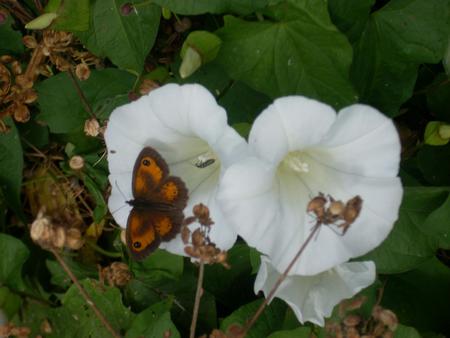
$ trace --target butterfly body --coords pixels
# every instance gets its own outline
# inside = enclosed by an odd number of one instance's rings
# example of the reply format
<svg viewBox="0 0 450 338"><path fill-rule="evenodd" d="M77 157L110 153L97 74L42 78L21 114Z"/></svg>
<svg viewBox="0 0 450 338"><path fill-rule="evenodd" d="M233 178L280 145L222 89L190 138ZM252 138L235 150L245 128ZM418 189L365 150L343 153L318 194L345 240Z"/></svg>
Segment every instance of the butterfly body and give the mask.
<svg viewBox="0 0 450 338"><path fill-rule="evenodd" d="M136 160L133 170L132 189L133 199L126 201L132 208L128 217L126 233L127 245L132 257L137 260L141 260L157 248L162 241L168 241L175 237L179 231L184 218L183 210L187 204L188 192L184 183L179 177L170 176L168 166L165 161L157 151L150 147L146 147L141 151Z"/></svg>

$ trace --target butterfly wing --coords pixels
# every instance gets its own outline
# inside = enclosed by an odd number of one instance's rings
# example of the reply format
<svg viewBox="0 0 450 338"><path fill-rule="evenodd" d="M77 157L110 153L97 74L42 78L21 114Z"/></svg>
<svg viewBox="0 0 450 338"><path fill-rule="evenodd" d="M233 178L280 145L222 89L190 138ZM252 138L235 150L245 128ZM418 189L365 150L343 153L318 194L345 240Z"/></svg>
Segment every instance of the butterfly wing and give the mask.
<svg viewBox="0 0 450 338"><path fill-rule="evenodd" d="M139 154L133 170L132 191L135 200L150 200L153 192L166 178L169 172L167 164L157 151L150 147L146 147Z"/></svg>
<svg viewBox="0 0 450 338"><path fill-rule="evenodd" d="M134 259L141 260L147 256L159 246L161 239L156 229L159 226L153 212L146 210L133 208L130 213L127 224L126 235L127 245Z"/></svg>

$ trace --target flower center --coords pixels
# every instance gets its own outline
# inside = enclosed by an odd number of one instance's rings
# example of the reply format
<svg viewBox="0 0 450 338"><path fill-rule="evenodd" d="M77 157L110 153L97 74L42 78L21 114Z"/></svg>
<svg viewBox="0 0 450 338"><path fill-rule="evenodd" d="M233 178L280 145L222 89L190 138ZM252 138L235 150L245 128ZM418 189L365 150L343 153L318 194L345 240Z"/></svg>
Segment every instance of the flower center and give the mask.
<svg viewBox="0 0 450 338"><path fill-rule="evenodd" d="M297 151L295 152L291 152L283 159L282 164L292 170L298 173L308 173L310 169L309 170L309 165L305 159L304 153Z"/></svg>
<svg viewBox="0 0 450 338"><path fill-rule="evenodd" d="M197 168L205 168L210 166L219 161L216 155L213 151L210 150L198 156L194 163Z"/></svg>

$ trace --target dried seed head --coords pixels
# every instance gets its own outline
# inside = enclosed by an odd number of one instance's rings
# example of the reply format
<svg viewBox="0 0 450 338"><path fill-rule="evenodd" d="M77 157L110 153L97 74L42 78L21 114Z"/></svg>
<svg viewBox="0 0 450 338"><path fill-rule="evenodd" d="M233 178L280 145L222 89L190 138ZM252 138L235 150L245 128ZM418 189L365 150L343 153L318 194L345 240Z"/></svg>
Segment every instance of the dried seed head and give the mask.
<svg viewBox="0 0 450 338"><path fill-rule="evenodd" d="M31 89L27 89L23 94L23 102L27 104L30 104L37 100L38 96L35 90Z"/></svg>
<svg viewBox="0 0 450 338"><path fill-rule="evenodd" d="M64 228L60 226L59 226L54 229L54 231L52 241L52 243L55 248L62 249L64 246L66 242L66 233Z"/></svg>
<svg viewBox="0 0 450 338"><path fill-rule="evenodd" d="M358 217L362 207L362 203L363 201L360 196L355 196L355 197L349 200L346 204L345 210L343 214L343 217L346 222L353 223L357 217Z"/></svg>
<svg viewBox="0 0 450 338"><path fill-rule="evenodd" d="M16 102L14 105L14 119L18 122L20 122L24 123L30 120L30 113L28 108L26 105L19 103Z"/></svg>
<svg viewBox="0 0 450 338"><path fill-rule="evenodd" d="M40 327L40 329L43 333L48 334L52 333L52 328L48 320L46 319L45 318Z"/></svg>
<svg viewBox="0 0 450 338"><path fill-rule="evenodd" d="M85 134L88 136L97 137L100 131L100 125L97 119L96 118L92 118L85 121L84 130Z"/></svg>
<svg viewBox="0 0 450 338"><path fill-rule="evenodd" d="M37 216L33 223L31 225L30 232L30 236L32 240L38 243L43 242L48 242L53 234L52 229L51 222L49 218L45 216L44 215L43 211L40 211Z"/></svg>
<svg viewBox="0 0 450 338"><path fill-rule="evenodd" d="M33 49L37 47L38 45L38 44L34 36L30 35L25 35L22 40L24 44L27 48Z"/></svg>
<svg viewBox="0 0 450 338"><path fill-rule="evenodd" d="M193 215L200 219L203 218L209 218L209 208L204 205L204 204L201 203L196 205L193 208Z"/></svg>
<svg viewBox="0 0 450 338"><path fill-rule="evenodd" d="M396 315L393 311L386 309L384 309L379 312L379 316L378 317L380 322L381 322L388 327L391 331L395 331L397 327L398 323L398 320Z"/></svg>
<svg viewBox="0 0 450 338"><path fill-rule="evenodd" d="M12 72L14 75L18 75L22 74L22 68L20 63L16 60L14 60L13 62L12 60L11 67Z"/></svg>
<svg viewBox="0 0 450 338"><path fill-rule="evenodd" d="M65 246L70 249L74 250L78 250L79 249L83 246L84 242L81 232L78 228L71 228L66 231L66 239Z"/></svg>
<svg viewBox="0 0 450 338"><path fill-rule="evenodd" d="M345 317L343 321L344 325L348 327L354 327L358 325L361 321L361 317L357 315L351 314Z"/></svg>
<svg viewBox="0 0 450 338"><path fill-rule="evenodd" d="M83 157L76 155L70 159L69 164L70 168L77 171L83 169L85 164Z"/></svg>
<svg viewBox="0 0 450 338"><path fill-rule="evenodd" d="M322 195L324 194L319 194L319 195L315 197L308 203L307 208L307 212L312 212L316 214L318 216L323 214L324 213L324 209L327 202L326 198Z"/></svg>
<svg viewBox="0 0 450 338"><path fill-rule="evenodd" d="M89 77L91 72L89 66L85 63L81 63L76 66L75 73L78 79L82 81L87 80Z"/></svg>
<svg viewBox="0 0 450 338"><path fill-rule="evenodd" d="M353 327L348 327L346 330L346 338L360 338L360 335L357 329Z"/></svg>
<svg viewBox="0 0 450 338"><path fill-rule="evenodd" d="M108 282L112 286L117 286L121 287L124 286L131 280L132 276L130 271L128 265L122 262L113 262L110 266L103 269L102 273L104 277Z"/></svg>
<svg viewBox="0 0 450 338"><path fill-rule="evenodd" d="M15 77L15 81L17 85L24 89L29 89L33 87L33 82L29 77L24 74L23 75L19 75Z"/></svg>

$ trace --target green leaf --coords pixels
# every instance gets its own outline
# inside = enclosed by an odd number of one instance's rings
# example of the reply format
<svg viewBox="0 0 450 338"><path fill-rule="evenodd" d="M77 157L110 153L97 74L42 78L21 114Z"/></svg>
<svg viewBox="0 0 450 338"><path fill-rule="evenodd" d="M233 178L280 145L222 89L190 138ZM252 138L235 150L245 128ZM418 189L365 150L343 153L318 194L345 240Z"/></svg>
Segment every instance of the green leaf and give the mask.
<svg viewBox="0 0 450 338"><path fill-rule="evenodd" d="M89 0L63 0L60 5L56 12L59 16L52 22L51 29L55 30L75 32L78 31L85 31L89 29L89 17L90 11Z"/></svg>
<svg viewBox="0 0 450 338"><path fill-rule="evenodd" d="M35 85L39 95L38 102L41 112L38 116L39 120L46 122L53 133L66 133L83 130L84 123L90 116L85 110L83 105L70 76L66 73L61 73ZM108 109L102 112L102 118L106 118L115 106L109 102L126 93L132 88L134 81L134 77L126 72L115 69L103 69L105 70L93 71L87 81L78 82L84 95L91 106L95 103L99 105L102 103L107 103Z"/></svg>
<svg viewBox="0 0 450 338"><path fill-rule="evenodd" d="M286 2L270 9L275 20L260 22L249 22L229 16L224 17L225 27L216 32L222 40L222 47L216 61L221 64L232 78L242 81L254 89L263 93L272 98L294 94L300 94L324 101L335 107L342 107L355 101L356 96L348 77L352 56L352 50L345 36L336 29L329 18L325 2L312 0L302 0L291 4Z"/></svg>
<svg viewBox="0 0 450 338"><path fill-rule="evenodd" d="M434 80L427 91L427 102L430 109L440 120L445 121L450 123L450 80L448 75L444 74L439 74Z"/></svg>
<svg viewBox="0 0 450 338"><path fill-rule="evenodd" d="M427 181L434 185L450 185L450 144L442 146L432 146L426 145L421 148L417 156L418 160L418 165L424 176Z"/></svg>
<svg viewBox="0 0 450 338"><path fill-rule="evenodd" d="M252 338L266 337L273 332L281 329L281 327L286 310L286 305L281 301L275 298L268 307L266 307L264 311L245 337ZM229 316L223 320L220 326L221 330L226 332L229 327L234 324L238 324L244 326L247 320L249 320L255 313L262 301L263 300L257 300L241 307L235 311Z"/></svg>
<svg viewBox="0 0 450 338"><path fill-rule="evenodd" d="M450 304L447 299L450 299L450 290L447 285L450 285L450 269L435 258L432 258L418 267L418 269L402 274L389 276L385 285L383 300L381 305L394 311L397 315L399 320L402 324L412 326L421 331L433 331L448 334L448 313L450 313Z"/></svg>
<svg viewBox="0 0 450 338"><path fill-rule="evenodd" d="M76 33L78 37L89 50L99 57L107 57L116 65L122 69L131 71L139 75L143 69L145 59L154 43L158 31L161 9L157 6L148 2L143 3L135 7L130 13L126 15L121 13L121 6L131 2L126 0L97 0L92 2L89 29L87 32Z"/></svg>
<svg viewBox="0 0 450 338"><path fill-rule="evenodd" d="M29 250L21 241L12 236L0 233L0 285L6 285L17 288L21 281L21 273L22 267L29 255Z"/></svg>
<svg viewBox="0 0 450 338"><path fill-rule="evenodd" d="M371 7L375 4L375 0L360 0L356 1L340 0L328 0L328 7L332 21L338 27L341 32L345 33L352 43L359 38L369 18Z"/></svg>
<svg viewBox="0 0 450 338"><path fill-rule="evenodd" d="M22 36L20 32L15 30L12 28L14 21L10 14L5 11L0 11L0 42L1 40L0 49L0 55L7 54L22 54L24 51L24 46L22 42Z"/></svg>
<svg viewBox="0 0 450 338"><path fill-rule="evenodd" d="M83 175L82 177L83 181L95 203L95 208L93 211L93 218L95 223L100 223L103 218L104 218L108 211L108 207L103 196L103 191L89 175Z"/></svg>
<svg viewBox="0 0 450 338"><path fill-rule="evenodd" d="M439 145L444 145L448 143L450 139L445 139L441 137L439 130L440 130L440 127L444 125L442 122L436 121L431 121L427 124L424 135L424 140L425 144L438 146Z"/></svg>
<svg viewBox="0 0 450 338"><path fill-rule="evenodd" d="M446 201L448 197L448 190L443 188L421 187L406 187L404 193L402 204L400 208L399 217L387 239L377 248L361 258L361 260L373 260L376 264L378 273L399 273L411 270L435 255L438 245L434 237L436 233L440 233L443 230L438 226L432 231L428 229L429 225L428 217ZM431 231L429 237L426 231Z"/></svg>
<svg viewBox="0 0 450 338"><path fill-rule="evenodd" d="M300 327L298 328L293 330L283 331L279 331L275 332L269 336L267 337L270 338L309 338L313 334L311 328L305 327Z"/></svg>
<svg viewBox="0 0 450 338"><path fill-rule="evenodd" d="M132 268L133 273L135 274L136 278L143 278L152 274L156 271L163 271L171 275L174 280L180 278L183 272L183 267L184 265L182 256L176 255L168 252L162 249L158 249L146 258L144 261L140 262L133 263Z"/></svg>
<svg viewBox="0 0 450 338"><path fill-rule="evenodd" d="M220 38L216 35L207 31L192 31L187 37L183 44L181 51L181 57L183 58L185 54L188 47L190 47L194 49L200 53L202 59L202 63L206 63L211 61L216 58L220 48L221 42Z"/></svg>
<svg viewBox="0 0 450 338"><path fill-rule="evenodd" d="M48 28L52 23L58 16L58 14L54 13L44 13L29 22L25 25L25 28L31 30L42 30Z"/></svg>
<svg viewBox="0 0 450 338"><path fill-rule="evenodd" d="M436 0L425 1L419 0L392 0L381 9L372 14L359 41L354 46L355 54L351 72L353 82L357 89L363 102L373 105L390 116L396 115L401 104L411 96L416 79L418 65L422 63L435 63L441 60L448 37L448 25L447 21L448 9L448 1Z"/></svg>
<svg viewBox="0 0 450 338"><path fill-rule="evenodd" d="M240 14L248 14L252 12L264 8L269 1L267 0L154 0L155 3L178 14L189 15L195 15L207 13L212 13L216 14L223 13L228 13L230 12Z"/></svg>
<svg viewBox="0 0 450 338"><path fill-rule="evenodd" d="M271 103L271 99L267 96L259 92L254 90L242 82L236 81L220 96L218 103L226 109L229 124L244 123L252 124L255 118Z"/></svg>
<svg viewBox="0 0 450 338"><path fill-rule="evenodd" d="M425 232L429 237L434 239L438 248L450 249L450 193L446 200L428 216L425 222L423 227Z"/></svg>
<svg viewBox="0 0 450 338"><path fill-rule="evenodd" d="M22 148L20 140L20 136L16 128L14 123L10 117L7 117L2 120L11 128L7 133L0 133L0 192L2 192L5 199L10 208L14 210L18 216L22 217L22 208L20 200L20 195L22 179L23 161L23 157Z"/></svg>
<svg viewBox="0 0 450 338"><path fill-rule="evenodd" d="M417 331L415 328L399 324L396 329L394 334L394 338L421 338L421 336Z"/></svg>
<svg viewBox="0 0 450 338"><path fill-rule="evenodd" d="M116 332L126 331L130 326L134 316L131 311L122 304L121 295L119 289L104 286L93 280L83 280L81 284ZM77 318L70 327L71 337L111 337L110 332L106 330L104 326L97 317L90 306L86 302L75 285L72 285L63 297L62 301L64 309L70 314L72 318Z"/></svg>
<svg viewBox="0 0 450 338"><path fill-rule="evenodd" d="M51 260L46 260L46 266L50 272L51 276L50 282L53 284L65 289L72 285L72 281L65 271L57 261ZM81 280L87 278L94 278L98 277L98 271L95 266L88 266L72 259L69 257L64 257L64 260L76 277Z"/></svg>
<svg viewBox="0 0 450 338"><path fill-rule="evenodd" d="M144 311L138 314L134 320L129 331L127 333L125 337L127 338L150 337L165 337L165 333L170 332L170 337L179 338L180 335L177 329L171 320L170 313L170 309L172 305L172 301L164 301L153 305Z"/></svg>
<svg viewBox="0 0 450 338"><path fill-rule="evenodd" d="M0 308L6 316L7 318L11 318L17 313L20 308L22 301L21 297L16 294L12 292L6 287L2 286L1 288L0 286Z"/></svg>

